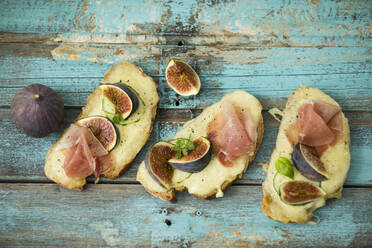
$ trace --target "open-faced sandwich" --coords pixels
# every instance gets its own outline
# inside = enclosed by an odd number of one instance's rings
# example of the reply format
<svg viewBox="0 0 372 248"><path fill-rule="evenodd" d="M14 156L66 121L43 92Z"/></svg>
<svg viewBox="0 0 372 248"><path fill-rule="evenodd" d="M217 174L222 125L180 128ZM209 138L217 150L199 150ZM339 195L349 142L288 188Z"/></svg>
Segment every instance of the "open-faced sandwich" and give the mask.
<svg viewBox="0 0 372 248"><path fill-rule="evenodd" d="M44 169L46 176L57 183L71 189L79 189L85 185L87 177L93 174L98 178L102 174L108 178L115 178L124 170L128 168L131 162L147 141L151 131L159 99L156 85L152 78L144 74L140 68L128 62L122 62L109 70L106 74L103 81L88 98L86 105L74 123L65 131L61 137L50 149L46 156L46 163Z"/></svg>
<svg viewBox="0 0 372 248"><path fill-rule="evenodd" d="M300 87L291 93L283 113L275 148L272 154L266 178L263 184L263 190L262 209L264 214L275 220L286 223L290 222L305 223L310 221L314 210L325 205L325 201L330 198L340 198L342 189L350 166L350 157L349 148L350 138L348 122L336 101L318 89L309 87Z"/></svg>
<svg viewBox="0 0 372 248"><path fill-rule="evenodd" d="M187 189L189 193L204 199L223 196L223 190L235 180L241 177L247 168L249 162L253 160L260 144L263 133L263 122L261 113L262 107L260 103L255 97L244 91L239 90L224 96L222 100L208 107L197 117L185 123L182 129L170 140L162 141L154 144L148 152L145 159L141 164L137 172L137 179L145 188L148 192L161 199L172 202L176 200L175 191L180 191Z"/></svg>

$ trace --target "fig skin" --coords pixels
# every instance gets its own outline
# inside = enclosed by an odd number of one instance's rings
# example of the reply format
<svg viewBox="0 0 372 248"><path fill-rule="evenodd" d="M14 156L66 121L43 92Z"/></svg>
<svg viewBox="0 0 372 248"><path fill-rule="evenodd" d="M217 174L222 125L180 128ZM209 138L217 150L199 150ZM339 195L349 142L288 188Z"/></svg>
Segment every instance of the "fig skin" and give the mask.
<svg viewBox="0 0 372 248"><path fill-rule="evenodd" d="M139 100L134 92L128 87L121 83L117 83L115 84L102 84L101 86L103 89L105 95L115 106L121 114L123 118L123 119L127 119L130 115L136 111L139 105ZM124 98L114 98L117 97L123 97L124 95ZM119 92L120 93L115 93L115 91Z"/></svg>
<svg viewBox="0 0 372 248"><path fill-rule="evenodd" d="M111 121L111 120L104 116L94 115L96 116L91 116L81 119L77 121L77 124L81 126L85 126L89 128L95 136L101 143L107 151L111 151L115 148L118 143L119 139L119 133L116 128L114 124Z"/></svg>
<svg viewBox="0 0 372 248"><path fill-rule="evenodd" d="M64 115L64 105L59 95L52 89L44 85L38 84L33 84L19 91L14 97L11 104L11 119L20 130L29 136L40 138L40 137L44 137L58 129L63 121Z"/></svg>
<svg viewBox="0 0 372 248"><path fill-rule="evenodd" d="M327 172L323 164L317 156L314 148L299 143L293 148L292 159L297 170L305 177L310 180L318 182L327 180L328 178Z"/></svg>
<svg viewBox="0 0 372 248"><path fill-rule="evenodd" d="M177 169L190 173L196 173L201 171L208 165L210 161L212 156L212 152L211 145L208 139L204 138L205 137L201 137L193 141L195 149L189 153L189 154L178 159L177 158L173 158L168 161L169 165Z"/></svg>
<svg viewBox="0 0 372 248"><path fill-rule="evenodd" d="M190 65L183 61L178 59L172 59L167 66L165 74L166 74L166 80L168 84L174 91L183 96L189 96L196 95L199 93L201 85L199 76L197 74Z"/></svg>
<svg viewBox="0 0 372 248"><path fill-rule="evenodd" d="M284 202L291 205L300 205L308 203L325 195L325 193L318 187L308 182L302 181L291 181L284 183L280 188L280 196L283 202Z"/></svg>
<svg viewBox="0 0 372 248"><path fill-rule="evenodd" d="M170 189L174 170L168 163L168 160L174 155L174 151L172 151L172 144L165 142L161 141L153 145L147 153L145 159L145 165L148 172L153 179L161 186L166 189Z"/></svg>

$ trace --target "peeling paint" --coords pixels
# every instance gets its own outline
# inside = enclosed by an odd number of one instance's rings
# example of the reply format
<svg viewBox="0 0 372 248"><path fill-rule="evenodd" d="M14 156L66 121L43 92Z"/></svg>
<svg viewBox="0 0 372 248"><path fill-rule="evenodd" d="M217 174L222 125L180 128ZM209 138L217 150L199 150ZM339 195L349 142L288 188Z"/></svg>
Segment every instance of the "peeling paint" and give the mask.
<svg viewBox="0 0 372 248"><path fill-rule="evenodd" d="M115 227L111 221L107 220L99 222L90 224L88 226L100 232L102 238L106 243L107 245L111 246L115 246L121 244L119 243L123 243L123 241L120 236L119 231L119 229Z"/></svg>
<svg viewBox="0 0 372 248"><path fill-rule="evenodd" d="M111 1L84 1L79 3L79 7L73 10L75 15L71 23L70 31L63 31L59 40L66 42L113 43L129 43L168 44L168 37L183 36L183 39L187 39L189 44L212 44L263 46L371 46L368 40L372 35L372 28L369 21L372 15L368 10L368 3L353 1L327 2L326 6L318 0L267 3L263 0L261 4L246 1L209 3L194 0L181 3L143 0L129 2L117 2L113 5ZM53 20L53 18L49 20L56 26L60 25ZM150 4L152 8L141 8Z"/></svg>
<svg viewBox="0 0 372 248"><path fill-rule="evenodd" d="M135 61L140 61L144 59L149 55L153 56L160 53L159 48L155 47L149 47L146 49L141 49L141 47L122 47L118 46L114 47L98 46L88 46L76 44L61 44L61 45L53 49L51 53L54 59L59 59L75 61L84 61L91 62L95 63L100 62L111 64L124 60Z"/></svg>

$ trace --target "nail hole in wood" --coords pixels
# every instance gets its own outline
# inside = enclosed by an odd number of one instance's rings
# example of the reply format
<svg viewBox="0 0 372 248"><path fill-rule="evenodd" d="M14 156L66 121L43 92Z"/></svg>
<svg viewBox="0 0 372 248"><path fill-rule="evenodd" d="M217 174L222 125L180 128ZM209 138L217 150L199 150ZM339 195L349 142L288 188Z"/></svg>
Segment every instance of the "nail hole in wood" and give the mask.
<svg viewBox="0 0 372 248"><path fill-rule="evenodd" d="M184 44L184 42L182 40L178 42L178 46L183 46Z"/></svg>
<svg viewBox="0 0 372 248"><path fill-rule="evenodd" d="M176 107L177 106L181 105L180 104L178 100L175 102Z"/></svg>
<svg viewBox="0 0 372 248"><path fill-rule="evenodd" d="M162 209L162 214L164 215L168 215L168 210L166 209Z"/></svg>
<svg viewBox="0 0 372 248"><path fill-rule="evenodd" d="M165 222L168 226L172 226L170 225L172 224L170 220L166 219Z"/></svg>

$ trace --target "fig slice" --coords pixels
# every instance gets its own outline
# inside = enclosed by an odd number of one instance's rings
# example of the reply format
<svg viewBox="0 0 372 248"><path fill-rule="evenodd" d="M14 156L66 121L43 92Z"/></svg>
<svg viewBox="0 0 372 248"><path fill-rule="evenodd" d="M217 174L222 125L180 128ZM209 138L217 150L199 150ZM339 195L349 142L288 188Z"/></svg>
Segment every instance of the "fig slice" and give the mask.
<svg viewBox="0 0 372 248"><path fill-rule="evenodd" d="M88 116L90 117L83 118L77 121L78 126L83 126L87 127L91 130L94 135L100 142L107 151L112 151L115 147L117 144L119 139L118 134L119 134L116 129L115 125L107 118L103 116Z"/></svg>
<svg viewBox="0 0 372 248"><path fill-rule="evenodd" d="M326 170L323 164L317 155L316 150L312 147L303 144L297 143L293 150L292 156L292 160L295 166L300 173L305 177L310 180L319 182L324 181L328 179L328 175Z"/></svg>
<svg viewBox="0 0 372 248"><path fill-rule="evenodd" d="M302 205L310 202L321 197L325 196L325 192L320 188L308 182L302 181L290 181L285 183L284 183L280 186L279 193L281 199L284 203L292 205Z"/></svg>
<svg viewBox="0 0 372 248"><path fill-rule="evenodd" d="M185 172L192 173L196 173L202 171L209 163L211 159L212 152L211 145L208 139L203 137L199 137L199 138L194 140L193 142L195 149L188 153L188 155L178 158L172 157L168 162L173 168L178 169Z"/></svg>
<svg viewBox="0 0 372 248"><path fill-rule="evenodd" d="M150 150L147 153L145 159L145 165L150 175L158 184L164 188L169 189L171 188L172 179L174 170L168 163L167 161L173 156L174 152L172 149L173 145L167 142L161 141L152 146Z"/></svg>
<svg viewBox="0 0 372 248"><path fill-rule="evenodd" d="M171 59L167 66L165 73L166 75L166 79L168 84L174 91L183 96L190 96L198 94L200 90L201 85L199 77L192 67L185 62L181 60L175 59Z"/></svg>
<svg viewBox="0 0 372 248"><path fill-rule="evenodd" d="M116 109L121 115L123 119L127 119L130 115L136 111L139 105L139 101L137 96L136 95L129 87L125 85L120 83L115 83L117 84L103 84L99 86L103 90L103 94L109 101L110 102L114 105Z"/></svg>

